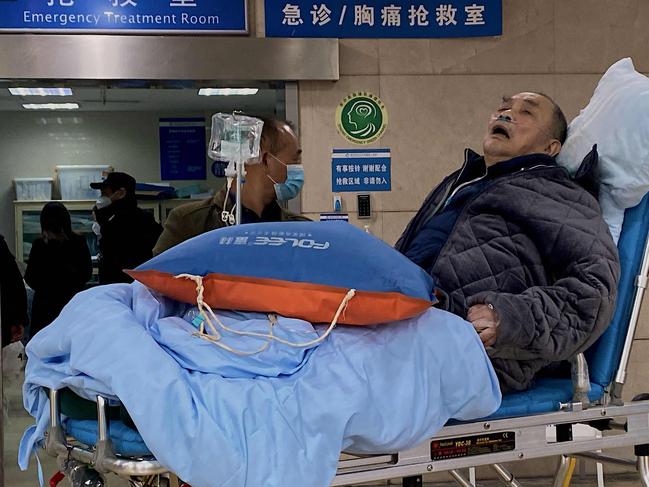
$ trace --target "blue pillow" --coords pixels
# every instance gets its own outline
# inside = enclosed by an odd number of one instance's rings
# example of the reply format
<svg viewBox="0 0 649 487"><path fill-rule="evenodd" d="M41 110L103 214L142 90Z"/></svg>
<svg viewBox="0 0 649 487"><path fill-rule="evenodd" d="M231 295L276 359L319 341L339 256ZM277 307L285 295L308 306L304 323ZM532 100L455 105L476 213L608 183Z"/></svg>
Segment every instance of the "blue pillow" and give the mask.
<svg viewBox="0 0 649 487"><path fill-rule="evenodd" d="M188 303L196 303L196 282L174 277L181 274L201 276L204 288L204 301L213 308L275 313L316 323L330 322L351 288L356 291L338 321L343 324L366 325L402 320L420 314L433 304L433 281L427 273L384 242L345 222L277 222L241 225L219 229L198 236L166 251L129 273L134 279L167 296Z"/></svg>

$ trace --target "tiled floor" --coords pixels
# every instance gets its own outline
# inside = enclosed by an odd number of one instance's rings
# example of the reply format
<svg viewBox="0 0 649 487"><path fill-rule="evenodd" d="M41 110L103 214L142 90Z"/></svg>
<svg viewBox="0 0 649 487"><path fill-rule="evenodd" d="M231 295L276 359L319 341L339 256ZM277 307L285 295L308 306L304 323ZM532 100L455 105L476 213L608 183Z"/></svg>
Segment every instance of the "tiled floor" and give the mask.
<svg viewBox="0 0 649 487"><path fill-rule="evenodd" d="M17 465L18 444L25 428L33 423L32 419L24 410L22 406L22 394L21 390L23 378L22 373L10 373L3 378L5 401L7 412L5 419L4 437L5 449L4 453L5 487L29 487L38 486L36 462L32 461L29 469L25 472L21 472ZM629 474L606 477L606 487L629 487L641 485L637 476ZM58 470L55 459L48 456L43 452L40 456L46 482ZM520 480L524 487L543 487L553 485L549 479L537 479L533 480ZM596 481L592 478L581 479L575 478L572 483L573 487L597 486ZM111 475L108 479L108 487L128 487L127 482ZM502 483L487 480L478 482L479 487L492 487L504 485ZM401 485L399 481L393 481L373 484L377 487L394 486ZM433 484L423 484L427 487L455 486L456 484L449 482L440 482ZM62 482L61 487L68 487L67 483Z"/></svg>

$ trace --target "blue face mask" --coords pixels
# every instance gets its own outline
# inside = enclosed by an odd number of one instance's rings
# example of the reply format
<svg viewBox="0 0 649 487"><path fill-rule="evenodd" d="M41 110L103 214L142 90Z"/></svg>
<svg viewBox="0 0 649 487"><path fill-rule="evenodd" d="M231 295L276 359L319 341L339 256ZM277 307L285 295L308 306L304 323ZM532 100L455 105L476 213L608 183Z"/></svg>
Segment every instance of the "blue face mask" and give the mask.
<svg viewBox="0 0 649 487"><path fill-rule="evenodd" d="M286 181L282 183L278 183L268 176L273 182L277 200L282 201L288 201L298 196L304 184L304 169L302 164L286 164L271 154L270 155L275 159L286 166L287 170L287 176Z"/></svg>

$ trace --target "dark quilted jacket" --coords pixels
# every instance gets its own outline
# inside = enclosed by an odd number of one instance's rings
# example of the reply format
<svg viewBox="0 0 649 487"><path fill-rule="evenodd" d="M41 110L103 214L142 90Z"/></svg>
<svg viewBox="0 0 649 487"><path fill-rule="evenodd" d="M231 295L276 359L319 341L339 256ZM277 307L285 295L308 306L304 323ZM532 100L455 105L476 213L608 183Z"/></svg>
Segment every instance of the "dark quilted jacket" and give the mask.
<svg viewBox="0 0 649 487"><path fill-rule="evenodd" d="M589 347L603 332L611 319L614 308L619 270L617 250L604 221L596 198L575 182L550 157L538 154L538 164L495 179L466 203L432 268L432 274L448 296L448 310L465 318L469 306L480 303L491 303L501 319L496 345L488 351L504 391L528 389L537 371L552 363L568 359ZM463 168L445 179L428 197L419 212L409 224L396 246L400 250L407 249L415 233L445 199L462 171L475 171L475 165L485 164L477 154L467 151Z"/></svg>

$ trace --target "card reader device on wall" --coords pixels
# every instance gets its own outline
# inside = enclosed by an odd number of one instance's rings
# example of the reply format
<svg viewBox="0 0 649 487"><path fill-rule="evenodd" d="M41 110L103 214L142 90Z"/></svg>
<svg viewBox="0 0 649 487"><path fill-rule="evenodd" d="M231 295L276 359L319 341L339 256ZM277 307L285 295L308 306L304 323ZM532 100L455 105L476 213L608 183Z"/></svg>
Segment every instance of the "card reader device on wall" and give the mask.
<svg viewBox="0 0 649 487"><path fill-rule="evenodd" d="M358 218L361 219L365 218L367 219L371 217L371 211L370 194L358 194L357 196L358 214Z"/></svg>
<svg viewBox="0 0 649 487"><path fill-rule="evenodd" d="M333 211L336 213L341 213L342 211L342 199L340 195L334 195L333 198Z"/></svg>

